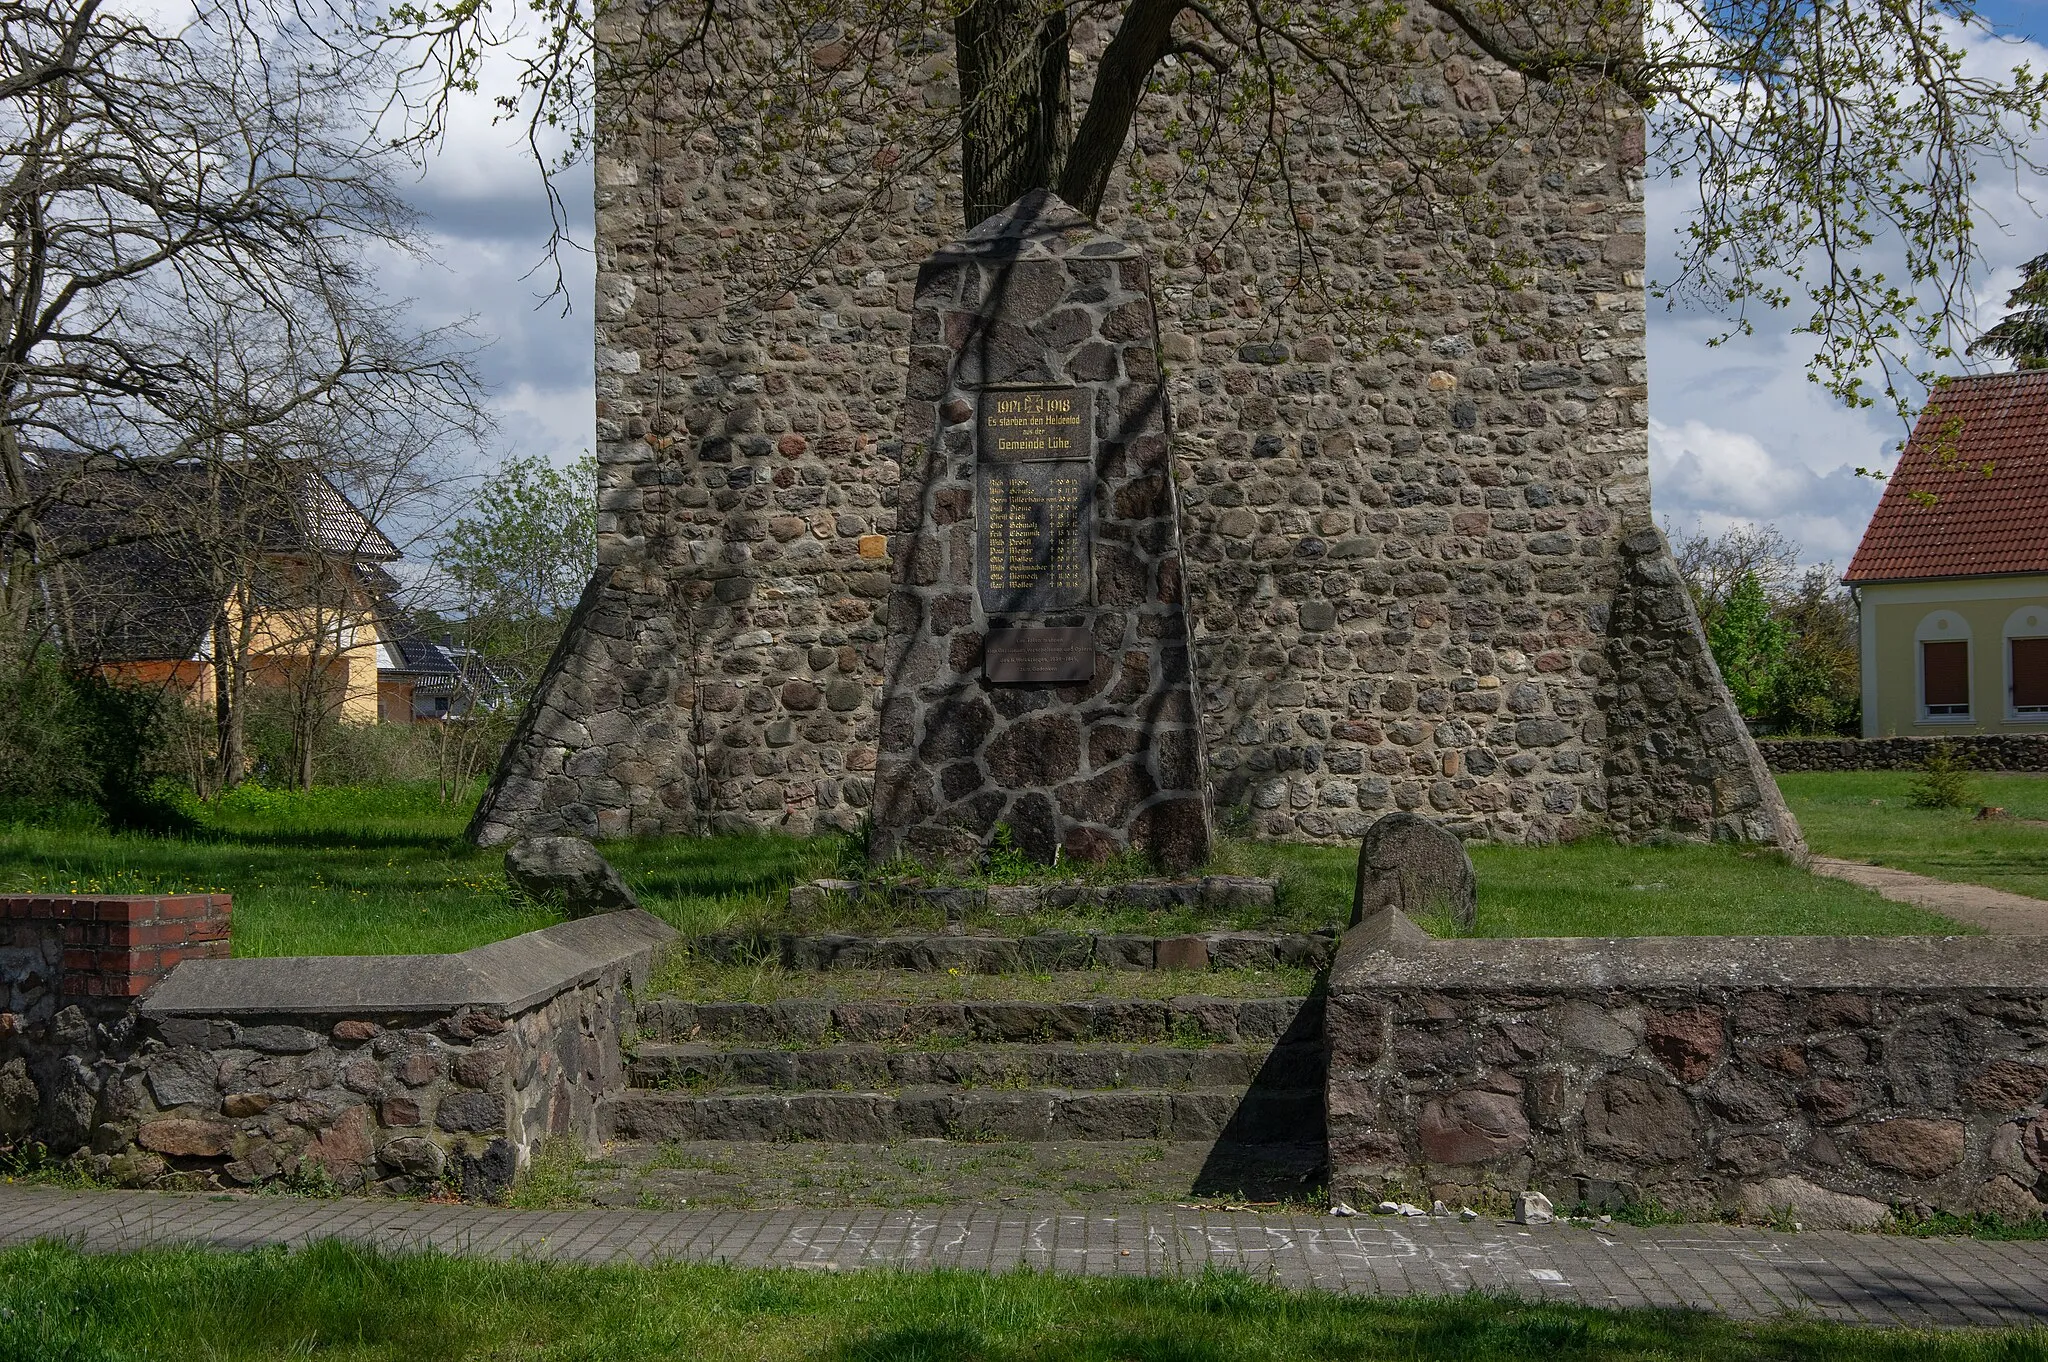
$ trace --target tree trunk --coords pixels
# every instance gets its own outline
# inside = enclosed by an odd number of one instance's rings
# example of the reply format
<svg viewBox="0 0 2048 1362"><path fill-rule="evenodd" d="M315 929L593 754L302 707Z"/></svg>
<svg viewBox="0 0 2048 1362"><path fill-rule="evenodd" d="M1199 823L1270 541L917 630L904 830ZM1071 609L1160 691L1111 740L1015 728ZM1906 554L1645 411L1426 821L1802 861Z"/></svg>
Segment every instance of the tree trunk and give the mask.
<svg viewBox="0 0 2048 1362"><path fill-rule="evenodd" d="M1045 0L975 0L955 20L956 53L960 73L963 195L966 225L971 228L1033 189L1052 188L1065 161L1071 133L1071 104L1068 80L1068 25L1063 7Z"/></svg>
<svg viewBox="0 0 2048 1362"><path fill-rule="evenodd" d="M238 644L224 611L214 622L212 663L215 683L215 794L223 793L238 786L246 776L246 754L244 737L243 668L237 665Z"/></svg>
<svg viewBox="0 0 2048 1362"><path fill-rule="evenodd" d="M1055 186L1061 198L1092 219L1098 214L1109 179L1128 139L1130 127L1151 72L1173 46L1172 23L1185 7L1182 0L1133 0L1098 65L1088 106L1062 166Z"/></svg>

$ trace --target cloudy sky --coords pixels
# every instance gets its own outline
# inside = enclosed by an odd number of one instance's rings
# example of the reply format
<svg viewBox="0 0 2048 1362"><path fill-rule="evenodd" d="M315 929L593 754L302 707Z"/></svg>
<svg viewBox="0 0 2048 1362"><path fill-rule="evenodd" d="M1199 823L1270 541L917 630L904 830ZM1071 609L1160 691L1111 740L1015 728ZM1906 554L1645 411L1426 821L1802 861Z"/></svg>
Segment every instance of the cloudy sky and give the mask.
<svg viewBox="0 0 2048 1362"><path fill-rule="evenodd" d="M1890 468L1904 430L1894 411L1873 408L1852 412L1806 376L1812 338L1790 334L1791 315L1763 319L1755 334L1712 349L1707 342L1726 329L1718 318L1669 310L1653 299L1648 317L1653 495L1659 517L1683 532L1699 527L1715 533L1738 522L1773 523L1803 546L1806 560L1845 567L1882 488L1855 468ZM1981 194L1989 209L1980 240L1989 270L1976 277L1974 291L1979 315L1995 320L2019 277L2018 264L2048 250L2048 224L2009 173L1985 168ZM1994 0L1983 9L2004 33L2028 42L1972 37L1965 42L1980 69L2002 72L2023 61L2039 69L2048 52L2030 39L2048 34L2042 0ZM1686 216L1688 188L1668 181L1651 185L1648 202L1651 277L1671 275L1669 243Z"/></svg>
<svg viewBox="0 0 2048 1362"><path fill-rule="evenodd" d="M1765 318L1755 336L1707 345L1723 328L1716 318L1670 311L1653 301L1649 316L1653 487L1659 517L1681 532L1748 521L1773 523L1803 545L1806 560L1845 565L1882 487L1854 468L1889 466L1903 428L1887 410L1850 411L1805 377L1811 347L1790 332L1791 318ZM541 259L549 225L533 169L513 127L490 125L486 107L475 101L460 111L446 146L409 190L431 223L435 258L394 266L387 284L392 295L412 298L420 321L435 323L470 316L491 344L481 358L500 425L492 454L535 454L563 463L591 447L590 259L586 250L567 250L569 310L545 298L554 276ZM2019 187L1992 174L1983 187L1993 211L1981 239L1991 270L1976 281L1979 304L1994 318L2023 260L2048 249L2048 227ZM1654 185L1648 197L1652 276L1670 272L1658 247L1685 218L1686 188L1668 182ZM1990 0L1984 11L2007 34L2048 38L2042 0ZM1968 42L1979 61L2001 72L2021 60L2048 64L2048 49L1975 37ZM563 184L580 240L588 241L589 177L582 170Z"/></svg>

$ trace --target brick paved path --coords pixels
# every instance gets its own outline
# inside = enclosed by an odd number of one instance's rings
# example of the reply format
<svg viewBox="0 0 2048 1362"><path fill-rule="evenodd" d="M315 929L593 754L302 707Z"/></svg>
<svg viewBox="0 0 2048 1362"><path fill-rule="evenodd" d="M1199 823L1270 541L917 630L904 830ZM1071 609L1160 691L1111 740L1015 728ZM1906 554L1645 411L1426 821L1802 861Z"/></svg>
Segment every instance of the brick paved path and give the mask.
<svg viewBox="0 0 2048 1362"><path fill-rule="evenodd" d="M1369 1217L1347 1219L1154 1209L1118 1215L1015 1213L981 1207L949 1211L521 1211L388 1200L70 1192L0 1186L0 1245L55 1237L97 1251L176 1243L242 1248L336 1237L392 1249L432 1247L450 1253L588 1263L682 1260L834 1270L881 1266L1004 1269L1019 1266L1089 1274L1178 1274L1212 1264L1291 1286L1388 1295L1456 1293L1476 1288L1600 1307L1692 1306L1750 1318L1797 1309L1846 1322L1916 1326L2048 1324L2048 1244L1900 1238L1835 1232L1788 1234L1710 1225L1653 1228L1546 1226Z"/></svg>

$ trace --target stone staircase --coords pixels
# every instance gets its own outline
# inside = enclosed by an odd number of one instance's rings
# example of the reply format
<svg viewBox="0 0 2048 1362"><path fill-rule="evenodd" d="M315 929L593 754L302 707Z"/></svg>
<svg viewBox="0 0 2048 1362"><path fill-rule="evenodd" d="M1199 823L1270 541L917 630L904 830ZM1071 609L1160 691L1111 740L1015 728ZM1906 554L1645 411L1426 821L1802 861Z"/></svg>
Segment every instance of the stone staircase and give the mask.
<svg viewBox="0 0 2048 1362"><path fill-rule="evenodd" d="M1090 997L1073 1001L787 1000L771 1004L653 999L637 1006L637 1038L628 1046L628 1087L609 1099L601 1121L607 1139L636 1142L822 1142L840 1146L910 1143L1159 1142L1196 1149L1193 1164L1230 1169L1233 1180L1262 1162L1311 1169L1319 1162L1324 1130L1321 997L1201 997L1202 972L1189 971L1190 995L1168 999Z"/></svg>

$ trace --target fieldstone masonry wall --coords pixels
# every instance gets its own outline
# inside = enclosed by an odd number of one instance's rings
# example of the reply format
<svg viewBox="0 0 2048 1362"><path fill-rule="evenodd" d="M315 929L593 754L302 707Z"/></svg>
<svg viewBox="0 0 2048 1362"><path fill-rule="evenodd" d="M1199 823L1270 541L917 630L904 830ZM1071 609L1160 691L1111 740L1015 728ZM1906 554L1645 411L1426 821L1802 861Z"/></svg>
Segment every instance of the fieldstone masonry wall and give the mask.
<svg viewBox="0 0 2048 1362"><path fill-rule="evenodd" d="M644 981L655 950L675 933L650 915L635 911L581 920L453 956L190 960L120 1011L65 1006L45 1024L7 1040L18 1055L0 1068L0 1116L44 1088L41 1120L0 1129L0 1143L33 1136L59 1156L78 1154L101 1176L132 1185L231 1187L321 1177L349 1190L428 1191L447 1186L474 1198L501 1194L543 1138L556 1134L596 1143L602 1099L624 1086L621 1046L631 984Z"/></svg>
<svg viewBox="0 0 2048 1362"><path fill-rule="evenodd" d="M62 1149L77 1147L91 1138L106 1076L96 1059L104 1044L119 1047L133 1034L132 1010L137 1000L185 960L225 958L229 951L230 897L224 893L126 896L0 895L0 1145L31 1139Z"/></svg>
<svg viewBox="0 0 2048 1362"><path fill-rule="evenodd" d="M1588 731L1605 733L1605 808L1609 827L1625 841L1667 836L1770 844L1797 858L1807 854L1802 835L1746 727L1710 653L1691 598L1660 531L1645 525L1624 538L1620 547L1624 576L1609 619L1605 673L1598 695L1600 713L1588 722Z"/></svg>
<svg viewBox="0 0 2048 1362"><path fill-rule="evenodd" d="M1536 841L1601 830L1770 835L1753 799L1712 767L1747 739L1719 731L1698 665L1668 671L1684 692L1653 699L1655 716L1698 727L1611 765L1608 705L1635 703L1611 679L1617 596L1630 588L1623 539L1650 524L1643 314L1642 113L1620 98L1600 116L1554 106L1477 53L1444 16L1409 15L1419 63L1393 100L1421 136L1500 127L1499 158L1469 188L1485 197L1483 232L1450 200L1384 215L1374 206L1410 169L1312 97L1289 134L1305 149L1296 223L1254 220L1219 242L1219 210L1148 127L1167 110L1147 106L1131 155L1170 190L1174 213L1132 213L1125 180L1113 182L1098 221L1149 259L1158 300L1204 743L1217 816L1262 836L1348 840L1386 809L1419 809L1465 836ZM600 589L534 724L511 749L473 834L489 843L519 830L607 835L742 828L853 828L872 803L890 566L912 551L897 501L917 266L961 225L956 163L904 167L880 130L852 121L834 152L775 179L734 139L684 134L654 106L626 111L596 161ZM1300 306L1297 223L1313 228L1331 291L1386 304L1384 322L1341 326ZM936 109L958 100L945 40L905 37L889 97ZM770 287L743 275L802 224L852 222L800 276ZM1081 17L1074 47L1092 57L1110 35ZM862 176L887 164L895 177L872 206ZM633 14L607 17L606 41L628 41ZM1691 795L1660 793L1678 763ZM820 64L846 57L821 35Z"/></svg>
<svg viewBox="0 0 2048 1362"><path fill-rule="evenodd" d="M1354 928L1340 948L1326 1004L1330 1157L1335 1194L1367 1204L1389 1195L1451 1202L1532 1187L1563 1204L1649 1202L1697 1216L1732 1210L1760 1218L1785 1210L1810 1225L1875 1223L1893 1205L2026 1220L2048 1210L2048 938L1724 938L1587 941L1434 941L1382 921Z"/></svg>
<svg viewBox="0 0 2048 1362"><path fill-rule="evenodd" d="M2048 771L2048 734L1960 734L1952 738L1904 737L1866 739L1856 738L1772 739L1756 744L1764 761L1772 771L1904 770L1920 768L1936 747L1946 747L1957 763L1967 768L1994 771Z"/></svg>

